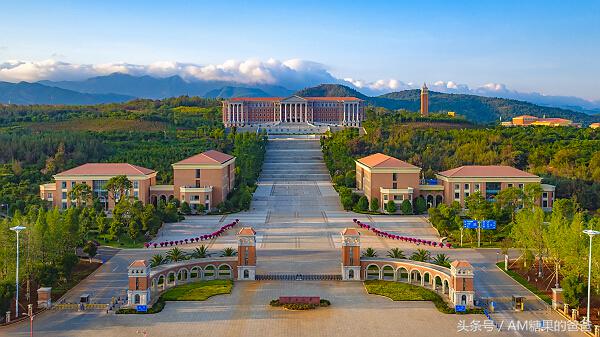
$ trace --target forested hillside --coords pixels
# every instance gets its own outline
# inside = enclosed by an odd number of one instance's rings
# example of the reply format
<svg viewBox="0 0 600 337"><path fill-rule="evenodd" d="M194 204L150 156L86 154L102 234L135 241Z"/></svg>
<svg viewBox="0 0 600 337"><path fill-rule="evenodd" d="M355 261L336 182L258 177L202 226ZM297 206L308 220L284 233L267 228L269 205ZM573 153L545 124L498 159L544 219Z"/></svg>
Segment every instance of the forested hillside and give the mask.
<svg viewBox="0 0 600 337"><path fill-rule="evenodd" d="M586 124L598 121L598 117L575 111L557 108L541 106L521 101L472 95L440 93L429 91L430 112L444 112L453 111L471 121L482 123L490 123L509 119L515 116L526 114L541 117L562 117ZM420 111L420 90L408 90L390 93L374 97L367 96L349 87L336 84L325 84L301 90L295 93L301 96L353 96L363 99L373 106L394 110L403 109L411 111Z"/></svg>

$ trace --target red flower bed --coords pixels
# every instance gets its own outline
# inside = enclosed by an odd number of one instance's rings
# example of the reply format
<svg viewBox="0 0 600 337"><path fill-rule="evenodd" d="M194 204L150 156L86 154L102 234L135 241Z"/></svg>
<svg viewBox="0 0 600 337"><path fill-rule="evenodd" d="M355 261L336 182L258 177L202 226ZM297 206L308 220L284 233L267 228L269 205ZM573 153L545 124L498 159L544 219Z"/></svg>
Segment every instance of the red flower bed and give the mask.
<svg viewBox="0 0 600 337"><path fill-rule="evenodd" d="M434 247L438 247L442 248L445 247L450 248L452 247L450 243L445 244L441 242L434 242L430 240L427 240L416 238L401 236L389 233L381 230L375 227L368 224L365 224L356 219L353 219L353 222L358 226L365 229L370 230L377 235L383 237L395 240L398 240L418 244L428 245Z"/></svg>

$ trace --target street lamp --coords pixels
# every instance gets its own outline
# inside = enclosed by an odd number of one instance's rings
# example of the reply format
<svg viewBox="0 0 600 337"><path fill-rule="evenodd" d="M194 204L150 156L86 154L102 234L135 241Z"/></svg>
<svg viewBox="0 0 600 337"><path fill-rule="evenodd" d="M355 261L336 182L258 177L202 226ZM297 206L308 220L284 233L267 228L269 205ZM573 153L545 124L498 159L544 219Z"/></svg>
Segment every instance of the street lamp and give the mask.
<svg viewBox="0 0 600 337"><path fill-rule="evenodd" d="M19 302L18 304L19 296L19 232L27 228L23 226L18 225L20 226L11 227L10 229L16 232L17 243L16 241L17 248L16 271L16 290L15 309L15 317L18 318L19 314Z"/></svg>
<svg viewBox="0 0 600 337"><path fill-rule="evenodd" d="M590 325L590 307L591 285L591 270L592 248L592 238L596 235L600 234L600 231L593 230L589 229L590 230L583 230L583 233L587 234L589 237L589 247L588 270L588 278L587 301L587 307L586 324Z"/></svg>

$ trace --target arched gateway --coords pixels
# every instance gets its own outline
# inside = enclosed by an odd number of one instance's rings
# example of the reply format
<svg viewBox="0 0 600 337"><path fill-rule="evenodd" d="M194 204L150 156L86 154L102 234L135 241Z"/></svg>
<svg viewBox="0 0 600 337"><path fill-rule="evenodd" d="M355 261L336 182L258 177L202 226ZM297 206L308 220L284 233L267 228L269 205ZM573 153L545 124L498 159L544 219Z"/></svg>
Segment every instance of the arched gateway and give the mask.
<svg viewBox="0 0 600 337"><path fill-rule="evenodd" d="M128 306L150 305L163 291L180 284L202 280L224 279L255 280L256 257L255 242L255 231L249 227L244 227L238 233L238 256L196 259L161 265L152 269L146 260L137 260L131 263L128 269L129 284L128 289Z"/></svg>
<svg viewBox="0 0 600 337"><path fill-rule="evenodd" d="M368 258L360 257L360 234L358 230L353 228L346 228L342 233L342 279L346 281L379 280L387 280L415 284L432 290L449 297L450 301L456 305L465 305L472 308L474 304L473 268L468 261L453 261L450 268L429 263L402 259L378 258Z"/></svg>

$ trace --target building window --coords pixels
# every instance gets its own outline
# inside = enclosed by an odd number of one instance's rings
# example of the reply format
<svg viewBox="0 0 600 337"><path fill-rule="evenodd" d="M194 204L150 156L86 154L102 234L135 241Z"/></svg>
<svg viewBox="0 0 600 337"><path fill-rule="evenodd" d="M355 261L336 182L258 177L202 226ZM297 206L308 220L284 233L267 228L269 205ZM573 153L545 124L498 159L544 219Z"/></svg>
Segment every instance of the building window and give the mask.
<svg viewBox="0 0 600 337"><path fill-rule="evenodd" d="M139 187L139 183L138 181L134 181L133 183L133 187L134 189L138 189Z"/></svg>
<svg viewBox="0 0 600 337"><path fill-rule="evenodd" d="M71 188L74 188L76 184L75 180L74 182L73 180L71 183Z"/></svg>
<svg viewBox="0 0 600 337"><path fill-rule="evenodd" d="M512 183L508 183L507 186L509 188L513 187L513 184Z"/></svg>
<svg viewBox="0 0 600 337"><path fill-rule="evenodd" d="M138 199L137 198L139 197L139 195L138 191L134 191L134 198Z"/></svg>
<svg viewBox="0 0 600 337"><path fill-rule="evenodd" d="M67 192L62 192L62 199L65 200L67 199Z"/></svg>
<svg viewBox="0 0 600 337"><path fill-rule="evenodd" d="M209 199L209 195L206 195L205 198L206 201L210 200Z"/></svg>
<svg viewBox="0 0 600 337"><path fill-rule="evenodd" d="M498 194L501 188L501 183L499 182L487 182L485 187L486 191L486 198L489 202L490 201L494 200L496 195Z"/></svg>
<svg viewBox="0 0 600 337"><path fill-rule="evenodd" d="M392 176L393 181L396 181L397 179L397 173L393 173Z"/></svg>
<svg viewBox="0 0 600 337"><path fill-rule="evenodd" d="M475 192L479 192L481 190L480 187L481 187L479 183L475 183L477 184L474 184L474 188Z"/></svg>
<svg viewBox="0 0 600 337"><path fill-rule="evenodd" d="M65 209L67 208L67 203L66 202L62 202L62 208Z"/></svg>
<svg viewBox="0 0 600 337"><path fill-rule="evenodd" d="M52 199L53 195L52 193L48 193L47 196L48 199Z"/></svg>
<svg viewBox="0 0 600 337"><path fill-rule="evenodd" d="M397 184L395 181L392 185L392 189L397 189Z"/></svg>
<svg viewBox="0 0 600 337"><path fill-rule="evenodd" d="M61 182L61 187L62 189L66 189L67 187L67 183L68 182L65 181Z"/></svg>
<svg viewBox="0 0 600 337"><path fill-rule="evenodd" d="M524 184L518 184L519 189L524 189Z"/></svg>
<svg viewBox="0 0 600 337"><path fill-rule="evenodd" d="M383 197L383 198L386 202L388 200L388 196L386 193Z"/></svg>
<svg viewBox="0 0 600 337"><path fill-rule="evenodd" d="M455 190L460 190L460 184L455 184L454 187Z"/></svg>
<svg viewBox="0 0 600 337"><path fill-rule="evenodd" d="M454 195L454 199L457 201L461 200L460 199L460 192L455 192Z"/></svg>

